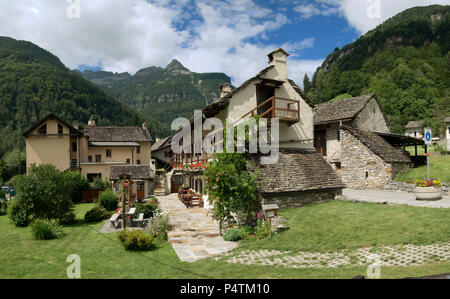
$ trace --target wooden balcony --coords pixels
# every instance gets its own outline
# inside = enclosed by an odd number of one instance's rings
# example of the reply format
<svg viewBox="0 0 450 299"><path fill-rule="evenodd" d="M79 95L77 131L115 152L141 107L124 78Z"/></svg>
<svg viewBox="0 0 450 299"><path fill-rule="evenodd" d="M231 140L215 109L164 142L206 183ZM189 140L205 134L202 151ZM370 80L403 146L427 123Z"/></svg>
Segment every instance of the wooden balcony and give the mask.
<svg viewBox="0 0 450 299"><path fill-rule="evenodd" d="M279 118L280 122L291 124L298 122L300 119L300 104L298 100L295 100L277 97L271 97L265 101L260 104L255 108L248 113L244 117L249 115L253 116L258 115L262 118L272 119L273 118Z"/></svg>

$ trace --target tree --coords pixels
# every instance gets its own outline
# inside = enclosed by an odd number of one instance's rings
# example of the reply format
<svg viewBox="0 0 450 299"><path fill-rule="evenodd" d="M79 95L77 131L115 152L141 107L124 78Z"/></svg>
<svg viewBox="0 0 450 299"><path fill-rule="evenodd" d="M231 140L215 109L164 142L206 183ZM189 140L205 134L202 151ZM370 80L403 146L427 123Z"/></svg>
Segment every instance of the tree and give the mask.
<svg viewBox="0 0 450 299"><path fill-rule="evenodd" d="M17 190L17 203L19 207L16 207L18 211L23 211L26 216L33 219L39 218L44 219L62 219L67 213L71 212L73 205L71 195L71 190L74 190L73 186L64 173L60 172L52 165L42 165L38 167L32 164L27 175L22 175L18 177L16 186Z"/></svg>
<svg viewBox="0 0 450 299"><path fill-rule="evenodd" d="M303 87L304 93L308 93L312 86L311 82L307 74L305 74L303 82Z"/></svg>
<svg viewBox="0 0 450 299"><path fill-rule="evenodd" d="M246 165L247 161L244 154L234 153L231 154L226 153L222 154L216 154L214 161L208 163L205 171L205 175L208 179L208 187L210 191L209 197L214 206L214 216L219 222L221 232L224 227L230 227L236 223L235 215L240 215L246 217L249 222L256 219L257 214L261 207L261 202L257 188L256 175L249 173L246 169Z"/></svg>

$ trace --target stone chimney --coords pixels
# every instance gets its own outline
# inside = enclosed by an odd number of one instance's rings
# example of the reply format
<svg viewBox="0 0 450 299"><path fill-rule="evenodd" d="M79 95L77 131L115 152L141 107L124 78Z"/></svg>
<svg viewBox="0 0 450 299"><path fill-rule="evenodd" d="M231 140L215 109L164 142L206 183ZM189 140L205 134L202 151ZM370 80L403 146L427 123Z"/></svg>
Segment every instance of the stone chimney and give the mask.
<svg viewBox="0 0 450 299"><path fill-rule="evenodd" d="M144 130L148 130L147 123L145 122L142 123L142 127Z"/></svg>
<svg viewBox="0 0 450 299"><path fill-rule="evenodd" d="M269 65L273 65L274 66L277 73L277 79L281 81L286 81L287 79L287 58L289 55L286 51L280 48L279 48L268 54L269 60Z"/></svg>
<svg viewBox="0 0 450 299"><path fill-rule="evenodd" d="M74 121L73 122L73 127L78 130L79 128L79 122L80 121L76 120Z"/></svg>
<svg viewBox="0 0 450 299"><path fill-rule="evenodd" d="M96 122L93 115L92 114L88 122L88 126L93 127L97 126L96 125Z"/></svg>
<svg viewBox="0 0 450 299"><path fill-rule="evenodd" d="M220 86L221 92L220 98L223 98L229 95L232 91L232 85L229 83L225 83Z"/></svg>

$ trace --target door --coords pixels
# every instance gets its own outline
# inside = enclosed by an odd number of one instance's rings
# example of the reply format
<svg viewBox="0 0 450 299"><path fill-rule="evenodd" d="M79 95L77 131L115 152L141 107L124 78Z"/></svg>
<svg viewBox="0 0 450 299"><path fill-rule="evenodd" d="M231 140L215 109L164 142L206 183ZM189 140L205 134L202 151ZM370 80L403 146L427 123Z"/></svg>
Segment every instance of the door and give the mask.
<svg viewBox="0 0 450 299"><path fill-rule="evenodd" d="M270 98L275 96L275 88L262 85L257 85L257 105L258 105L264 102ZM271 108L272 103L270 102L265 105L259 108L257 112L259 116ZM270 118L272 114L267 114L269 115L264 116L264 118Z"/></svg>
<svg viewBox="0 0 450 299"><path fill-rule="evenodd" d="M137 182L137 199L140 200L144 200L145 198L145 182Z"/></svg>
<svg viewBox="0 0 450 299"><path fill-rule="evenodd" d="M315 131L314 142L314 146L315 150L323 156L326 156L327 154L326 139L326 130Z"/></svg>

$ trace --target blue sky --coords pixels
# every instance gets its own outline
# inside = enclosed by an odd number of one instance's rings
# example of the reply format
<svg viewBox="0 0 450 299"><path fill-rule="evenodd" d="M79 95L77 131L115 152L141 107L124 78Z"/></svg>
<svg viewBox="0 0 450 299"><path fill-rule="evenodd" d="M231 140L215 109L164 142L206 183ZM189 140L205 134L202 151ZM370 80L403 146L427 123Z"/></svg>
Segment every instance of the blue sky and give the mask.
<svg viewBox="0 0 450 299"><path fill-rule="evenodd" d="M288 63L289 76L301 85L304 73L311 75L334 48L344 46L389 18L410 7L437 4L448 4L448 0L257 0L71 0L64 1L58 0L0 0L0 35L31 41L56 54L68 68L90 68L119 72L128 72L132 74L144 67L155 66L165 67L173 58L177 59L190 69L197 72L223 72L232 77L233 84L238 85L267 65L267 54L279 46L291 53Z"/></svg>

